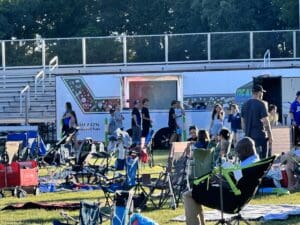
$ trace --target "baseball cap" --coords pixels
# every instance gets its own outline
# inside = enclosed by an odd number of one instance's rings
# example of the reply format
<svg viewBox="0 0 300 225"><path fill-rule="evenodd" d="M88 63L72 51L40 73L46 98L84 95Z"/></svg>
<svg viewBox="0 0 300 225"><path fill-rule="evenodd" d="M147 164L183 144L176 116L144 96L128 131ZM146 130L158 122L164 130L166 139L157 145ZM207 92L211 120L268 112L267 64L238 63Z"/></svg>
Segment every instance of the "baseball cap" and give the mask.
<svg viewBox="0 0 300 225"><path fill-rule="evenodd" d="M262 85L257 85L259 84L255 85L254 85L252 89L253 92L265 92L267 91L263 89Z"/></svg>

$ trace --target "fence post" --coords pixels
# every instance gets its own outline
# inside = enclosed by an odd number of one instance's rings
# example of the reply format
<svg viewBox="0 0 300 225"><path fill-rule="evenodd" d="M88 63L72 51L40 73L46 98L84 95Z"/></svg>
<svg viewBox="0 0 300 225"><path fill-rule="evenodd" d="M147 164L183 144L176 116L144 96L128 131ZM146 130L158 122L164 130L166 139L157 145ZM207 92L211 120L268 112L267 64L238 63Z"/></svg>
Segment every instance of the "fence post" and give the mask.
<svg viewBox="0 0 300 225"><path fill-rule="evenodd" d="M45 41L46 40L42 39L42 64L44 71L46 67L46 50Z"/></svg>
<svg viewBox="0 0 300 225"><path fill-rule="evenodd" d="M293 58L296 58L297 56L297 42L296 35L296 31L293 31Z"/></svg>
<svg viewBox="0 0 300 225"><path fill-rule="evenodd" d="M82 38L82 53L83 67L86 67L86 38Z"/></svg>
<svg viewBox="0 0 300 225"><path fill-rule="evenodd" d="M165 63L167 64L168 63L168 59L169 47L169 41L168 36L166 33L164 37L165 45Z"/></svg>
<svg viewBox="0 0 300 225"><path fill-rule="evenodd" d="M123 35L123 61L124 65L127 65L127 40L126 35Z"/></svg>
<svg viewBox="0 0 300 225"><path fill-rule="evenodd" d="M253 32L252 31L249 33L250 37L249 35L249 40L250 44L249 42L249 46L250 50L249 48L250 56L251 61L253 58Z"/></svg>
<svg viewBox="0 0 300 225"><path fill-rule="evenodd" d="M207 60L210 61L211 59L211 33L208 33L207 36Z"/></svg>
<svg viewBox="0 0 300 225"><path fill-rule="evenodd" d="M5 41L3 41L1 42L2 48L2 67L5 72L6 69L6 62L5 47Z"/></svg>

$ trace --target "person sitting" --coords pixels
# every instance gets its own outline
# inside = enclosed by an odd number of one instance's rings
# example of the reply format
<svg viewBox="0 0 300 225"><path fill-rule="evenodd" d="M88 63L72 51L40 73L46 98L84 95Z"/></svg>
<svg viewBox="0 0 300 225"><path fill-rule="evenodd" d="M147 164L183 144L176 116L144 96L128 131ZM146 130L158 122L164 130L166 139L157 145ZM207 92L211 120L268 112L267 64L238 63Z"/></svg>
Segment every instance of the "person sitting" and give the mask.
<svg viewBox="0 0 300 225"><path fill-rule="evenodd" d="M296 148L296 149L290 151L281 156L281 163L285 164L285 168L287 175L288 181L288 185L287 189L290 191L293 191L300 190L299 178L300 174L300 167L298 170L298 165L300 161L300 148Z"/></svg>
<svg viewBox="0 0 300 225"><path fill-rule="evenodd" d="M219 133L217 138L218 140L215 150L213 160L214 160L214 164L216 165L220 157L222 159L225 158L226 158L230 144L230 138L231 134L229 130L226 128L222 128Z"/></svg>
<svg viewBox="0 0 300 225"><path fill-rule="evenodd" d="M192 125L194 126L190 126L189 129L189 133L190 137L186 140L192 142L196 142L197 140L197 130L196 126Z"/></svg>
<svg viewBox="0 0 300 225"><path fill-rule="evenodd" d="M195 148L201 148L206 149L208 146L210 142L210 139L209 134L207 130L202 129L198 131L198 136L197 140L194 145Z"/></svg>
<svg viewBox="0 0 300 225"><path fill-rule="evenodd" d="M220 205L219 199L215 197L221 193L219 187L210 185L208 187L206 181L202 186L200 183L200 187L196 186L195 185L191 191L186 191L183 195L184 204L186 220L186 225L205 225L205 223L202 204L209 203L212 209L215 204L216 208ZM260 159L256 152L254 141L248 137L243 137L237 144L235 150L240 161L240 166L246 166L256 162ZM230 201L232 200L228 198L233 195L231 189L223 188L224 204L227 204L226 200ZM247 189L246 184L244 186L239 188ZM233 199L237 201L240 199L239 198Z"/></svg>

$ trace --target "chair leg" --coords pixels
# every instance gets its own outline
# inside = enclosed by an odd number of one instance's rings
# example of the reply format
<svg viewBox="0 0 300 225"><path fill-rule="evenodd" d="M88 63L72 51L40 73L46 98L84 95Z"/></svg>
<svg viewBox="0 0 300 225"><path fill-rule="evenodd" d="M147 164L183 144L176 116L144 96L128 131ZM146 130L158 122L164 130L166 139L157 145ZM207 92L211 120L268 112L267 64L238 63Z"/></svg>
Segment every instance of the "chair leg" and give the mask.
<svg viewBox="0 0 300 225"><path fill-rule="evenodd" d="M233 225L237 224L235 225L241 225L239 224L243 223L247 225L251 225L246 219L241 216L241 214L239 214L235 216L230 219L231 224Z"/></svg>

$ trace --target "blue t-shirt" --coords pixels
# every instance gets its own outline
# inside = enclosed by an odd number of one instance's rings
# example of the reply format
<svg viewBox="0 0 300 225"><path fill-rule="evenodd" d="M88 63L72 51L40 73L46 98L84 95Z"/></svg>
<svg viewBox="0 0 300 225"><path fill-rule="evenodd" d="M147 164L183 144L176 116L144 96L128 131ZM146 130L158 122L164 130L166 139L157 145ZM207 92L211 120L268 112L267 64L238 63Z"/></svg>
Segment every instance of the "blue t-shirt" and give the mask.
<svg viewBox="0 0 300 225"><path fill-rule="evenodd" d="M231 123L231 130L234 132L238 132L236 131L241 129L241 117L239 113L236 114L234 115L235 114L230 114L228 118L228 122Z"/></svg>
<svg viewBox="0 0 300 225"><path fill-rule="evenodd" d="M259 161L259 156L257 154L253 154L255 155L250 156L241 162L240 165L242 167L249 165L258 161Z"/></svg>
<svg viewBox="0 0 300 225"><path fill-rule="evenodd" d="M296 100L291 104L290 111L294 116L294 120L299 127L300 125L300 103Z"/></svg>

